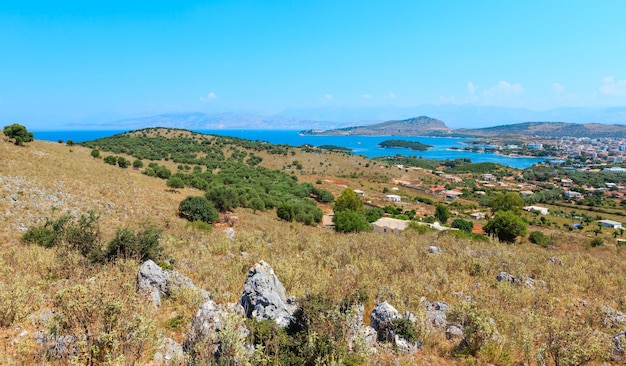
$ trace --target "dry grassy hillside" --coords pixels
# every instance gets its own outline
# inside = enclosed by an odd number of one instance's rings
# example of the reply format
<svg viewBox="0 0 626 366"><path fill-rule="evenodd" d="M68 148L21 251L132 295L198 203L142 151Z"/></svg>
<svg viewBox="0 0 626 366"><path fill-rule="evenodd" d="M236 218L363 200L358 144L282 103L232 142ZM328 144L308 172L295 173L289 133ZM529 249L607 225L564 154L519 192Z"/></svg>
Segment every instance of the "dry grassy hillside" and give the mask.
<svg viewBox="0 0 626 366"><path fill-rule="evenodd" d="M562 237L568 247L546 249L527 243L514 245L458 239L444 233L408 231L399 236L375 234L338 234L330 230L279 221L274 212L256 213L246 209L236 209L235 238L229 239L219 224L210 232L188 228L185 221L175 216L179 202L188 195L202 195L201 191L180 188L179 193L167 192L164 180L148 177L133 169L121 169L91 157L89 148L38 141L20 147L0 140L0 211L2 215L0 238L0 357L6 365L69 363L52 357L35 333L60 323L92 334L105 332L111 341L99 346L106 356L93 363L126 364L150 364L162 338L166 336L182 343L186 336L186 326L199 306L198 299L182 294L165 300L157 310L135 291L135 279L140 263L130 259L106 264L88 264L78 254L59 248L48 249L20 243L20 237L28 227L42 222L46 217L68 211L77 215L91 209L101 216L99 223L105 237L111 236L119 226L135 228L148 221L163 229L164 254L174 268L211 293L216 303L238 302L248 268L262 259L271 265L289 294L299 299L317 293L338 301L358 289L366 295L364 322L369 323L369 313L378 301L387 301L401 312L410 311L421 321L424 315L422 298L450 303L448 321L465 325L471 351L448 339L442 331L419 325L416 330L424 346L414 354L397 353L390 347L381 347L376 354L364 354L360 360L367 364L430 364L567 365L612 362L613 336L626 328L626 321L605 308L626 312L626 252L615 247L587 248L575 238ZM343 186L364 189L373 195L392 185L391 178L421 179L420 173L368 164L365 158L346 158L340 154L312 154L299 151L283 160L264 155L264 163L279 169L292 160L303 162L305 172L297 172L301 180L324 180L325 188L339 193ZM498 282L495 277L502 272L546 282L528 286ZM366 177L387 176L387 183L373 183ZM428 245L440 246L442 253L429 254ZM79 354L76 363L87 363Z"/></svg>

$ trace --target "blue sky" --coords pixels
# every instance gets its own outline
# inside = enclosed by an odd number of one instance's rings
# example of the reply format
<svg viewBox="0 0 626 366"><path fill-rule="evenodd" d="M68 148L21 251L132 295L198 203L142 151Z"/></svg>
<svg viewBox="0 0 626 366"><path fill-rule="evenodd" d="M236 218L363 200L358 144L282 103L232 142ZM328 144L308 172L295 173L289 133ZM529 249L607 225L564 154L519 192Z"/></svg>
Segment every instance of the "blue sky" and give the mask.
<svg viewBox="0 0 626 366"><path fill-rule="evenodd" d="M258 113L278 113L289 108L416 106L427 104L468 104L542 110L560 107L626 107L626 1L370 1L366 0L302 1L35 1L3 1L0 9L0 122L51 124L93 116L112 118L149 115L171 112L207 112L240 111Z"/></svg>

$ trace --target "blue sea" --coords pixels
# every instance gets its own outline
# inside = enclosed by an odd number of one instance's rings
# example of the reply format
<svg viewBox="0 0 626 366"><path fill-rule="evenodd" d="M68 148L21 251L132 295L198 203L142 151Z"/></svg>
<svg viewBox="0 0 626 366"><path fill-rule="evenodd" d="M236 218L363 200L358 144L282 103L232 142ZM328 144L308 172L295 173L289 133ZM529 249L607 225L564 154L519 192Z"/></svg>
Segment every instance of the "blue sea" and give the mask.
<svg viewBox="0 0 626 366"><path fill-rule="evenodd" d="M326 145L335 145L350 148L354 154L363 155L371 158L375 157L395 155L411 156L439 160L463 158L469 158L473 162L491 162L522 169L546 160L539 158L512 158L489 153L484 153L450 150L451 147L462 147L462 143L469 140L464 138L388 136L302 136L293 130L197 130L195 132L237 137L252 140L264 141L275 144L286 144L297 146L308 144L315 146ZM71 140L75 142L82 142L125 132L124 130L113 130L109 131L34 131L35 139L57 142L60 138L64 141ZM402 148L389 149L378 147L378 143L390 139L399 139L419 142L434 146L433 148L427 151L420 152Z"/></svg>

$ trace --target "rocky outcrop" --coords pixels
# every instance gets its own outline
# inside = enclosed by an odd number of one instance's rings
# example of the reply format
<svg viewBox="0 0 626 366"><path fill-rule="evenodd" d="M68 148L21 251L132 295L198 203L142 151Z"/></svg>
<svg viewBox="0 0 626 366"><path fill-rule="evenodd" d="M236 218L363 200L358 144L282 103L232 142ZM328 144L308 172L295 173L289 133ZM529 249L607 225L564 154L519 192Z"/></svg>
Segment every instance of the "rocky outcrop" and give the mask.
<svg viewBox="0 0 626 366"><path fill-rule="evenodd" d="M244 310L247 317L259 320L268 319L274 320L280 327L286 327L291 322L293 313L296 309L295 298L286 298L285 289L273 270L268 264L261 260L249 269L247 279L245 283L240 303Z"/></svg>
<svg viewBox="0 0 626 366"><path fill-rule="evenodd" d="M603 315L602 324L607 328L617 328L626 322L626 314L623 313L607 305L601 307L600 311L601 311Z"/></svg>
<svg viewBox="0 0 626 366"><path fill-rule="evenodd" d="M154 356L153 360L156 364L161 365L175 365L182 364L185 358L182 346L170 338L164 338L162 342Z"/></svg>
<svg viewBox="0 0 626 366"><path fill-rule="evenodd" d="M613 340L613 348L611 354L611 359L614 361L625 361L626 345L626 331L621 331L614 336L612 340Z"/></svg>
<svg viewBox="0 0 626 366"><path fill-rule="evenodd" d="M421 342L411 342L395 332L396 330L393 321L397 319L402 319L414 322L415 318L412 314L407 312L404 316L401 316L397 310L391 305L386 302L382 302L373 309L369 319L372 327L376 332L378 341L392 343L399 351L411 353L417 351L421 346Z"/></svg>
<svg viewBox="0 0 626 366"><path fill-rule="evenodd" d="M207 300L201 306L193 318L186 340L183 345L183 351L190 353L194 353L194 347L198 344L202 344L204 349L213 355L216 362L220 360L223 342L223 335L227 333L229 337L233 337L232 332L237 332L234 338L238 344L234 347L239 347L247 348L244 344L244 339L249 335L249 331L241 324L236 326L233 321L229 322L229 317L237 317L243 320L243 308L238 304L231 304L224 306L216 303L211 300ZM226 331L229 326L228 332ZM233 339L228 340L233 341Z"/></svg>
<svg viewBox="0 0 626 366"><path fill-rule="evenodd" d="M76 342L78 341L77 338L71 335L55 335L42 331L38 331L33 334L33 336L39 345L43 346L47 359L51 358L58 359L63 359L77 353Z"/></svg>
<svg viewBox="0 0 626 366"><path fill-rule="evenodd" d="M426 312L426 319L429 323L431 325L436 328L444 328L448 325L447 320L447 314L450 310L450 306L445 302L438 302L430 301L423 297L422 299L422 304Z"/></svg>
<svg viewBox="0 0 626 366"><path fill-rule="evenodd" d="M172 270L164 270L151 260L147 260L140 267L137 277L137 291L145 294L149 296L156 307L160 306L161 298L171 296L172 292L183 289L187 289L199 294L206 300L210 299L210 294L204 290L198 289L190 279L176 271Z"/></svg>
<svg viewBox="0 0 626 366"><path fill-rule="evenodd" d="M534 289L538 286L545 286L545 281L541 280L536 280L531 277L525 277L523 276L515 277L510 274L506 272L500 272L496 277L497 282L507 282L512 285L524 286L530 289Z"/></svg>
<svg viewBox="0 0 626 366"><path fill-rule="evenodd" d="M350 309L350 313L348 316L348 327L346 335L346 339L349 349L353 351L359 347L365 348L367 350L371 353L375 351L374 346L377 340L377 332L370 326L363 326L364 304L356 304Z"/></svg>

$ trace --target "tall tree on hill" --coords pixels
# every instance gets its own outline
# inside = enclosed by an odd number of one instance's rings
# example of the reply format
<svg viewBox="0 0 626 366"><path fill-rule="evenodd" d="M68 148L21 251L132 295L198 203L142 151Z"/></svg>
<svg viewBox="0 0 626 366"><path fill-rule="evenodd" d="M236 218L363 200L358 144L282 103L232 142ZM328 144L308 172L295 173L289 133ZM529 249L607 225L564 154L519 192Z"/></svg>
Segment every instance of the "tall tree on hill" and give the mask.
<svg viewBox="0 0 626 366"><path fill-rule="evenodd" d="M333 207L334 212L333 221L336 231L341 232L353 232L370 231L372 229L368 222L364 212L363 203L357 194L351 189L345 189L339 197L337 198Z"/></svg>
<svg viewBox="0 0 626 366"><path fill-rule="evenodd" d="M524 202L517 192L509 192L505 193L499 193L493 198L489 202L489 207L491 207L493 214L495 214L500 211L510 211L517 215L521 214Z"/></svg>
<svg viewBox="0 0 626 366"><path fill-rule="evenodd" d="M22 145L27 142L30 142L34 140L34 136L32 132L28 132L25 126L15 123L4 127L3 131L4 135L10 139L14 140L15 145Z"/></svg>

